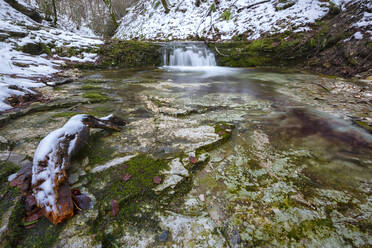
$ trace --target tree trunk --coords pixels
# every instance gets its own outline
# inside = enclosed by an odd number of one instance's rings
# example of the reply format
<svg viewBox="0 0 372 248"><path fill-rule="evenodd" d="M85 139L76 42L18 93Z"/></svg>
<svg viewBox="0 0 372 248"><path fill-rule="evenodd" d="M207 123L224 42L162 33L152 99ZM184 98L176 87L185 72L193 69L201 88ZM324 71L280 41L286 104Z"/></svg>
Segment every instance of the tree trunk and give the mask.
<svg viewBox="0 0 372 248"><path fill-rule="evenodd" d="M166 14L170 12L169 8L168 7L167 1L165 0L161 0L161 2L165 10L165 12Z"/></svg>
<svg viewBox="0 0 372 248"><path fill-rule="evenodd" d="M56 7L55 0L52 0L52 4L54 19L54 26L58 25L57 24L57 12Z"/></svg>
<svg viewBox="0 0 372 248"><path fill-rule="evenodd" d="M115 14L112 7L112 3L111 0L103 0L104 4L105 3L109 10L110 15L114 25L115 30L117 29L119 25L118 25Z"/></svg>

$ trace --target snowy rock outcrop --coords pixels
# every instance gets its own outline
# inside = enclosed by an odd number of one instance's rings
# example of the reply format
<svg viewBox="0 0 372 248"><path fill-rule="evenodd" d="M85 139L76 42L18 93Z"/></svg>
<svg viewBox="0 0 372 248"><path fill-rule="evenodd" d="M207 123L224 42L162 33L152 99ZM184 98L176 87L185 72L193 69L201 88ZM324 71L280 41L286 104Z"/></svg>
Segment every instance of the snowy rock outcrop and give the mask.
<svg viewBox="0 0 372 248"><path fill-rule="evenodd" d="M130 8L128 14L122 19L121 24L116 34L116 38L125 39L131 39L136 38L150 40L182 40L199 38L228 40L241 35L245 37L249 40L258 38L265 34L281 33L287 30L297 32L310 30L309 24L313 23L327 14L332 7L342 8L347 2L354 2L351 0L334 0L330 1L312 0L286 0L282 1L276 0L208 0L201 1L195 0L169 0L168 3L169 12L167 14L160 0L152 1L140 0L134 7ZM362 23L367 25L371 23L370 13L366 12Z"/></svg>
<svg viewBox="0 0 372 248"><path fill-rule="evenodd" d="M285 5L276 0L269 1L251 0L223 0L219 1L211 0L202 1L188 0L170 0L168 5L171 10L167 15L159 1L150 1L140 0L136 6L132 7L127 15L123 19L115 37L123 39L130 39L134 38L160 40L187 39L193 37L212 38L217 37L223 40L227 40L237 35L246 34L249 39L255 39L260 37L262 33L270 33L283 32L288 29L307 30L307 24L311 23L327 14L329 4L322 1L314 0L294 0Z"/></svg>
<svg viewBox="0 0 372 248"><path fill-rule="evenodd" d="M45 81L52 81L53 75L61 71L60 66L67 61L90 62L94 62L97 56L93 53L82 53L78 57L74 56L68 57L62 57L55 54L55 49L74 49L87 50L98 45L104 43L96 37L84 37L78 34L51 27L50 24L44 21L40 24L13 8L3 0L0 0L0 112L12 109L12 105L9 101L10 97L16 98L28 95L34 95L38 94L32 89L44 86ZM46 47L47 44L52 44L53 48L39 49L38 56L32 55L21 51L22 46L27 45L33 46ZM50 50L48 55L45 50ZM21 0L20 3L25 3Z"/></svg>

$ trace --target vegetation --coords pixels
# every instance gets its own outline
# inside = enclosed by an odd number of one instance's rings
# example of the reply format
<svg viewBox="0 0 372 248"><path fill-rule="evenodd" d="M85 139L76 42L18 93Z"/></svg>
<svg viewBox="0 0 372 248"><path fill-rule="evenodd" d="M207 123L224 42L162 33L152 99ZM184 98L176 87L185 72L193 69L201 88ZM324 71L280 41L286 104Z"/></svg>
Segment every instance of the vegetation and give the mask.
<svg viewBox="0 0 372 248"><path fill-rule="evenodd" d="M109 67L118 68L147 67L154 66L159 66L161 63L161 50L160 52L161 45L153 43L148 42L134 41L126 41L112 40L104 45L99 52L100 58L98 62L98 67L105 68L111 68Z"/></svg>

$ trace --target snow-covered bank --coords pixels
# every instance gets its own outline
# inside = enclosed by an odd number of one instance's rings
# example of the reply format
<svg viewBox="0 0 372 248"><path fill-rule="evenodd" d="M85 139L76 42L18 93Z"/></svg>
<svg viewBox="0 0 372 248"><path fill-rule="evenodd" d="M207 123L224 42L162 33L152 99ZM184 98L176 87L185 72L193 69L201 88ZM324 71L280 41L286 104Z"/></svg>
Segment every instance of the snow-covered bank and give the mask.
<svg viewBox="0 0 372 248"><path fill-rule="evenodd" d="M34 94L33 88L45 86L44 82L52 81L52 76L61 71L60 66L69 60L82 62L87 61L91 62L95 60L96 55L91 53L82 53L77 57L64 57L52 55L56 48L63 48L89 49L103 43L98 37L84 37L80 35L49 26L45 20L41 25L14 9L4 1L0 0L0 112L8 110L12 108L7 99L10 97L16 97L28 94ZM40 55L31 55L20 51L20 47L30 43L33 44L52 44L54 48L49 55L44 52Z"/></svg>
<svg viewBox="0 0 372 248"><path fill-rule="evenodd" d="M249 40L258 38L265 34L281 33L287 30L297 32L310 30L309 24L313 23L327 14L331 8L336 6L343 10L346 3L360 1L358 0L334 0L330 1L312 0L288 0L284 1L272 0L263 1L259 0L222 0L218 1L212 0L201 1L189 0L168 0L169 13L166 13L160 1L152 1L140 0L134 7L130 8L128 14L122 19L121 24L115 36L121 39L131 39L136 38L150 40L176 40L193 39L197 38L229 40L239 36L244 36ZM366 12L359 19L355 25L371 26L372 19L370 13Z"/></svg>

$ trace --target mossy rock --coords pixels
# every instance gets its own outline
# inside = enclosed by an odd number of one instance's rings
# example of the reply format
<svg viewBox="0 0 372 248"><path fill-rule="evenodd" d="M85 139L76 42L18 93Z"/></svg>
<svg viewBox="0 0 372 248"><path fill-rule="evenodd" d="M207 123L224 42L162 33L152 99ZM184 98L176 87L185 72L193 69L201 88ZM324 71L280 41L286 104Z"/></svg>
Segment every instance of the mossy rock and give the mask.
<svg viewBox="0 0 372 248"><path fill-rule="evenodd" d="M98 60L98 67L103 68L107 68L114 67L121 68L144 67L159 66L161 63L161 45L154 43L138 41L124 41L114 40L102 46L98 53L100 57Z"/></svg>
<svg viewBox="0 0 372 248"><path fill-rule="evenodd" d="M21 51L28 54L35 55L40 55L44 52L43 47L41 43L28 43L19 48Z"/></svg>
<svg viewBox="0 0 372 248"><path fill-rule="evenodd" d="M86 98L90 99L92 103L93 102L103 102L109 100L109 97L106 96L98 92L87 92L83 94L83 97Z"/></svg>

